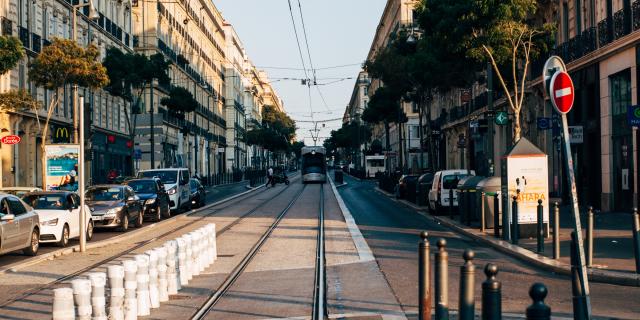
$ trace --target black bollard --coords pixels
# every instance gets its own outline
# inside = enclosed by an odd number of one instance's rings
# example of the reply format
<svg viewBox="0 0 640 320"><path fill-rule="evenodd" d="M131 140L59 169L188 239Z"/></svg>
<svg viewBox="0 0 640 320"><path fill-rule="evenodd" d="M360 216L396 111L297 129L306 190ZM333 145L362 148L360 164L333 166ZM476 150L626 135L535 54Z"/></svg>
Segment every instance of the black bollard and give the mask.
<svg viewBox="0 0 640 320"><path fill-rule="evenodd" d="M454 213L454 203L453 205L454 194L453 189L449 189L449 213L450 219L453 219Z"/></svg>
<svg viewBox="0 0 640 320"><path fill-rule="evenodd" d="M485 266L484 272L487 278L482 284L482 320L498 320L502 319L501 308L501 283L495 279L498 272L498 268L494 263L490 263Z"/></svg>
<svg viewBox="0 0 640 320"><path fill-rule="evenodd" d="M481 192L480 204L481 216L481 229L480 227L481 232L484 232L486 227L485 218L485 202L486 196L484 192Z"/></svg>
<svg viewBox="0 0 640 320"><path fill-rule="evenodd" d="M430 289L429 250L428 234L426 231L422 231L420 235L421 239L419 246L419 319L424 320L431 319L431 302Z"/></svg>
<svg viewBox="0 0 640 320"><path fill-rule="evenodd" d="M465 219L466 211L466 194L465 190L459 190L458 193L458 199L459 219L460 223L463 224Z"/></svg>
<svg viewBox="0 0 640 320"><path fill-rule="evenodd" d="M435 320L449 320L448 297L448 254L446 250L446 239L440 238L437 242L438 251L435 254L435 271L434 269L435 277Z"/></svg>
<svg viewBox="0 0 640 320"><path fill-rule="evenodd" d="M572 295L574 319L585 319L587 314L586 309L587 304L586 301L586 297L583 292L579 272L577 250L577 236L574 230L571 234L570 256L571 268L572 290Z"/></svg>
<svg viewBox="0 0 640 320"><path fill-rule="evenodd" d="M463 257L465 261L464 265L460 267L460 276L459 299L459 320L475 320L475 299L474 295L475 281L475 267L472 261L475 255L473 251L467 248L464 252Z"/></svg>
<svg viewBox="0 0 640 320"><path fill-rule="evenodd" d="M516 244L517 245L519 240L518 219L518 209L517 196L513 196L512 208L511 235L512 244Z"/></svg>
<svg viewBox="0 0 640 320"><path fill-rule="evenodd" d="M560 233L559 235L560 229L560 214L559 203L555 201L554 205L553 224L553 259L560 259Z"/></svg>
<svg viewBox="0 0 640 320"><path fill-rule="evenodd" d="M494 207L494 236L497 238L501 237L500 236L500 218L499 195L497 191L494 195L494 203L493 201Z"/></svg>
<svg viewBox="0 0 640 320"><path fill-rule="evenodd" d="M544 234L543 219L544 219L543 215L543 211L542 200L540 199L538 200L537 213L537 252L539 253L543 253L544 251Z"/></svg>
<svg viewBox="0 0 640 320"><path fill-rule="evenodd" d="M633 216L633 225L632 223L633 229L634 251L636 271L636 273L640 274L640 216L638 213L638 209L634 207Z"/></svg>
<svg viewBox="0 0 640 320"><path fill-rule="evenodd" d="M548 291L545 285L541 283L536 283L532 285L529 291L529 294L533 301L533 302L526 310L526 320L551 320L551 308L544 303L544 299L547 297ZM574 315L574 319L577 319Z"/></svg>
<svg viewBox="0 0 640 320"><path fill-rule="evenodd" d="M502 233L502 237L504 241L509 241L511 238L511 228L509 218L510 218L509 207L510 207L509 202L509 198L508 194L504 194L506 195L502 195L502 196L505 201L505 203L503 203L502 212L502 223L501 227Z"/></svg>
<svg viewBox="0 0 640 320"><path fill-rule="evenodd" d="M594 219L593 206L588 206L587 219L586 242L586 263L587 267L591 267L593 264L593 237Z"/></svg>

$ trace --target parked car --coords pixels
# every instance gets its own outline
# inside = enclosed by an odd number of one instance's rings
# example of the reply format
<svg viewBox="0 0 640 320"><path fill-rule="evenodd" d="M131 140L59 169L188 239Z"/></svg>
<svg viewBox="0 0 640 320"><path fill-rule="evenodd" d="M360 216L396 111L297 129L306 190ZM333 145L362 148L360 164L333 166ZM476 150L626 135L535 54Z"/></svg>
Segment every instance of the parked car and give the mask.
<svg viewBox="0 0 640 320"><path fill-rule="evenodd" d="M37 254L39 247L39 239L40 233L39 218L35 210L14 195L0 194L0 254L6 253L18 250L22 250L24 254L33 256Z"/></svg>
<svg viewBox="0 0 640 320"><path fill-rule="evenodd" d="M424 173L418 178L417 185L417 204L422 205L428 204L428 193L431 188L433 184L434 174L432 173Z"/></svg>
<svg viewBox="0 0 640 320"><path fill-rule="evenodd" d="M193 206L197 207L201 207L205 205L206 196L206 192L204 188L198 179L192 178L190 181L191 197L190 197L192 205Z"/></svg>
<svg viewBox="0 0 640 320"><path fill-rule="evenodd" d="M125 184L132 188L135 193L140 199L140 203L143 207L143 213L145 218L151 218L155 221L159 221L163 218L168 218L171 216L170 212L169 197L160 179L154 178L144 178L142 179L133 179L126 182Z"/></svg>
<svg viewBox="0 0 640 320"><path fill-rule="evenodd" d="M398 184L396 188L396 198L406 198L410 200L416 195L410 196L411 190L415 193L417 181L419 177L418 175L402 175L398 181Z"/></svg>
<svg viewBox="0 0 640 320"><path fill-rule="evenodd" d="M435 173L431 190L429 190L429 210L433 212L438 212L442 210L442 208L449 207L450 203L450 190L453 190L453 198L452 203L454 207L458 205L457 191L456 189L459 181L465 177L475 175L475 171L463 169L454 169L450 170L439 171Z"/></svg>
<svg viewBox="0 0 640 320"><path fill-rule="evenodd" d="M67 191L40 191L26 194L22 199L35 210L39 217L40 223L40 236L39 238L41 243L55 243L61 247L66 247L71 239L80 237L79 219L80 215L80 197L75 193ZM86 218L86 225L84 228L87 240L91 240L93 235L94 228L94 224L89 207L85 205Z"/></svg>
<svg viewBox="0 0 640 320"><path fill-rule="evenodd" d="M94 220L96 228L119 228L120 231L126 231L129 227L129 223L134 223L134 227L141 227L143 223L143 216L142 207L140 204L140 198L136 195L131 187L122 185L99 185L88 188L85 194L85 199L92 211L92 219Z"/></svg>
<svg viewBox="0 0 640 320"><path fill-rule="evenodd" d="M21 198L26 194L31 192L42 191L42 189L37 187L2 187L4 188L0 188L0 192L14 195L20 198Z"/></svg>
<svg viewBox="0 0 640 320"><path fill-rule="evenodd" d="M192 204L190 197L191 195L190 184L189 182L190 178L189 169L185 168L167 168L161 169L143 170L138 173L138 178L159 178L164 185L169 196L170 202L170 209L177 211L183 208L190 209Z"/></svg>

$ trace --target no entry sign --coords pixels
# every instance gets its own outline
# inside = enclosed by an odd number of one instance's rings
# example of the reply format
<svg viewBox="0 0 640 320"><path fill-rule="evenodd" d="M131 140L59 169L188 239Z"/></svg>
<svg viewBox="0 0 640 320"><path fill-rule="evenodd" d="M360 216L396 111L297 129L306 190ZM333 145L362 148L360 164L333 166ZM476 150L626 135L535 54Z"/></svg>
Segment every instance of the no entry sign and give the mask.
<svg viewBox="0 0 640 320"><path fill-rule="evenodd" d="M563 71L558 71L552 76L549 91L549 95L554 106L559 113L564 114L568 113L571 109L573 105L575 96L574 93L574 86L570 76L567 72Z"/></svg>

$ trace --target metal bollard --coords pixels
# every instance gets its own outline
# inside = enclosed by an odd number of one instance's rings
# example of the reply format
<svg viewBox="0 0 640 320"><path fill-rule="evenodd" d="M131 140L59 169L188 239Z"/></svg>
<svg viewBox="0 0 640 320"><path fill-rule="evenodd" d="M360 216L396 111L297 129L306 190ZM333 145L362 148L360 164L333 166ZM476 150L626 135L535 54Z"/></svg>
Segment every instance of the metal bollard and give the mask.
<svg viewBox="0 0 640 320"><path fill-rule="evenodd" d="M75 320L75 311L73 295L73 289L69 288L58 288L53 290L54 294L53 306L52 317L53 320Z"/></svg>
<svg viewBox="0 0 640 320"><path fill-rule="evenodd" d="M136 279L137 279L137 287L136 291L137 301L137 306L138 316L146 316L150 315L150 304L151 300L149 290L149 256L141 254L134 256L138 267Z"/></svg>
<svg viewBox="0 0 640 320"><path fill-rule="evenodd" d="M513 244L517 245L519 241L519 236L518 215L518 207L517 196L513 196L512 209L512 215L511 228L512 228L511 232L511 236L512 244Z"/></svg>
<svg viewBox="0 0 640 320"><path fill-rule="evenodd" d="M499 200L499 196L498 192L496 192L493 197L494 197L494 236L497 238L501 237L500 236L500 211Z"/></svg>
<svg viewBox="0 0 640 320"><path fill-rule="evenodd" d="M119 265L112 265L107 267L107 272L109 283L110 293L109 306L108 310L109 318L113 320L124 320L124 300L125 296L124 281L125 272L123 267Z"/></svg>
<svg viewBox="0 0 640 320"><path fill-rule="evenodd" d="M459 320L475 320L475 298L474 294L475 282L475 267L472 261L475 255L473 251L467 248L464 252L463 257L465 261L464 265L460 267L460 277L459 300Z"/></svg>
<svg viewBox="0 0 640 320"><path fill-rule="evenodd" d="M91 282L92 292L91 296L92 314L92 320L107 320L106 307L105 291L106 279L106 273L102 272L94 272L88 274L89 279Z"/></svg>
<svg viewBox="0 0 640 320"><path fill-rule="evenodd" d="M640 274L640 216L638 213L638 209L634 207L633 216L633 235L635 263L636 269L636 273Z"/></svg>
<svg viewBox="0 0 640 320"><path fill-rule="evenodd" d="M453 200L454 194L453 189L449 189L449 215L451 219L453 219L454 213L454 209Z"/></svg>
<svg viewBox="0 0 640 320"><path fill-rule="evenodd" d="M466 217L467 212L466 207L467 207L466 198L466 192L463 190L459 190L458 193L458 202L459 220L460 224L464 224Z"/></svg>
<svg viewBox="0 0 640 320"><path fill-rule="evenodd" d="M554 205L553 234L553 258L557 260L558 259L560 259L560 214L559 203L555 201Z"/></svg>
<svg viewBox="0 0 640 320"><path fill-rule="evenodd" d="M578 260L577 253L577 236L574 230L571 234L570 256L571 268L572 290L572 296L574 319L585 319L587 314L586 309L587 308L586 297L582 289L581 280L579 274Z"/></svg>
<svg viewBox="0 0 640 320"><path fill-rule="evenodd" d="M537 253L543 253L544 251L544 231L543 220L544 218L543 213L543 209L542 200L540 199L538 200L537 213Z"/></svg>
<svg viewBox="0 0 640 320"><path fill-rule="evenodd" d="M124 305L124 320L133 320L137 319L137 299L136 295L137 285L137 264L135 260L125 260L123 262L124 274L125 272L124 279L125 296Z"/></svg>
<svg viewBox="0 0 640 320"><path fill-rule="evenodd" d="M446 250L446 239L440 238L437 242L438 251L435 254L435 271L434 269L435 277L435 319L440 320L449 320L448 297L448 254Z"/></svg>
<svg viewBox="0 0 640 320"><path fill-rule="evenodd" d="M504 194L506 195L501 195L503 196L506 203L502 207L503 211L501 216L502 218L502 223L501 227L502 231L502 239L505 241L509 241L511 238L511 234L510 213L509 208L513 206L509 206L509 198L508 194Z"/></svg>
<svg viewBox="0 0 640 320"><path fill-rule="evenodd" d="M490 263L485 266L484 272L487 278L482 284L482 320L498 320L502 319L501 298L501 284L496 278L498 271L497 265Z"/></svg>
<svg viewBox="0 0 640 320"><path fill-rule="evenodd" d="M428 234L425 230L420 233L421 240L419 244L419 319L424 320L431 319L431 311L430 280L429 257L429 249Z"/></svg>
<svg viewBox="0 0 640 320"><path fill-rule="evenodd" d="M529 291L529 294L533 301L533 302L526 310L526 320L551 320L551 308L544 303L544 299L547 297L548 291L545 285L541 283L536 283L532 285ZM575 318L575 314L573 319L583 319L581 318Z"/></svg>
<svg viewBox="0 0 640 320"><path fill-rule="evenodd" d="M593 264L593 238L594 218L593 207L589 205L587 213L587 218L586 243L586 263L587 267L591 267Z"/></svg>
<svg viewBox="0 0 640 320"><path fill-rule="evenodd" d="M154 250L158 258L157 268L158 272L158 284L159 302L165 302L169 300L168 290L167 267L167 247L160 247L155 249Z"/></svg>
<svg viewBox="0 0 640 320"><path fill-rule="evenodd" d="M149 287L150 307L156 309L154 308L159 308L159 302L158 277L158 273L157 269L158 259L156 252L152 250L144 252L148 256L149 266L148 270L149 282Z"/></svg>
<svg viewBox="0 0 640 320"><path fill-rule="evenodd" d="M77 319L82 320L91 320L92 311L91 300L91 281L87 279L75 279L71 281L71 283L73 289L74 301L76 306L77 314Z"/></svg>
<svg viewBox="0 0 640 320"><path fill-rule="evenodd" d="M485 200L486 196L484 192L481 192L481 198L480 202L481 208L481 229L480 227L481 232L484 232L486 227L485 220Z"/></svg>

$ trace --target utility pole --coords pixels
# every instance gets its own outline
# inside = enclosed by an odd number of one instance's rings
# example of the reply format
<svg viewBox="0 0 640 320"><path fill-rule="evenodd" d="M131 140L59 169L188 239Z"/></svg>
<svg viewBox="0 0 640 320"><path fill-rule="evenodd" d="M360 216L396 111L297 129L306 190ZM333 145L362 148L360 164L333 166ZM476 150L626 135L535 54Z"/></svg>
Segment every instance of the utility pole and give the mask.
<svg viewBox="0 0 640 320"><path fill-rule="evenodd" d="M487 122L489 127L488 134L488 148L489 158L488 156L489 175L494 177L495 173L494 138L494 130L495 126L494 124L493 117L495 116L494 112L493 93L493 72L491 62L487 62L487 78L488 110L489 118Z"/></svg>
<svg viewBox="0 0 640 320"><path fill-rule="evenodd" d="M153 79L151 79L150 86L150 107L149 109L150 119L150 167L151 169L155 169L155 143L154 138L155 134L154 129L154 108L153 85L154 87Z"/></svg>

